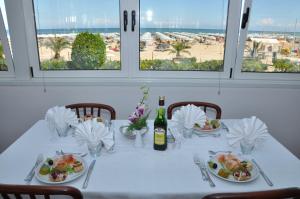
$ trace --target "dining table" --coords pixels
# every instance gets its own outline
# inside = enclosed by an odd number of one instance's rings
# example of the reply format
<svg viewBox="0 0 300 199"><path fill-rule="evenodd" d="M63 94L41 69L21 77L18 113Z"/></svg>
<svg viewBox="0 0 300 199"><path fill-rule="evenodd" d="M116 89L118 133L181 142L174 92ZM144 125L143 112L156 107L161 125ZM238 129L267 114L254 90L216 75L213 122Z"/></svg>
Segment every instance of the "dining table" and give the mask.
<svg viewBox="0 0 300 199"><path fill-rule="evenodd" d="M208 136L200 137L194 134L191 138L181 139L181 142L169 143L166 151L157 151L153 149L153 120L147 120L149 130L143 137L143 146L137 148L134 144L135 140L129 139L120 132L120 127L128 124L128 120L113 120L110 128L114 133L115 144L113 150L106 151L103 147L100 156L95 158L87 155L83 158L87 166L96 158L96 161L87 188L82 188L86 173L73 181L61 184L78 188L82 193L84 198L106 198L110 199L139 198L195 198L199 199L209 194L223 192L245 192L278 189L292 187L300 187L300 160L271 135L271 131L265 140L257 144L251 154L244 156L250 159L254 159L272 182L273 186L268 185L261 175L251 182L229 182L209 173L210 177L216 186L212 188L207 181L202 180L202 175L198 165L193 160L194 154L198 154L200 158L206 161L210 158L209 150L216 151L229 150L236 154L241 154L240 146L230 146L227 141L226 134L228 129L224 128L219 129L220 136ZM87 146L78 143L72 135L72 128L67 137L58 137L54 132L50 131L45 120L39 120L28 130L4 151L0 154L0 183L7 184L26 184L24 179L34 164L39 154L43 154L44 158L56 156L56 151L75 152L88 152ZM239 119L225 119L221 121L228 127L239 121ZM46 185L34 177L30 185Z"/></svg>

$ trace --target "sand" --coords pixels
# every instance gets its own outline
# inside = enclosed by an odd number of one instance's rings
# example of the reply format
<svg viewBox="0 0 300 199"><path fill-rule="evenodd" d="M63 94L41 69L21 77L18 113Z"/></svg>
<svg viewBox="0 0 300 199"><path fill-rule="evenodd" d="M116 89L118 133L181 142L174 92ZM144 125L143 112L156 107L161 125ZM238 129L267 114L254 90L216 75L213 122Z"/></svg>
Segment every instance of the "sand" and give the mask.
<svg viewBox="0 0 300 199"><path fill-rule="evenodd" d="M217 43L213 45L207 45L198 43L191 45L191 49L186 49L191 53L189 54L182 52L181 55L187 58L196 57L198 63L199 62L216 59L222 61L224 53L223 43ZM142 60L147 59L149 60L154 59L166 59L171 60L175 57L175 53L171 53L170 50L162 51L155 51L155 44L152 45L147 45L144 50L140 52L141 58ZM120 52L113 49L119 46L115 43L111 43L113 44L107 45L106 52L107 60L115 61L120 60ZM54 53L51 49L44 46L40 44L39 52L40 56L40 60L43 61L48 60L54 57ZM62 50L60 54L62 58L66 61L71 61L71 48L67 48ZM172 49L171 47L168 49Z"/></svg>
<svg viewBox="0 0 300 199"><path fill-rule="evenodd" d="M195 57L198 62L213 60L223 60L224 52L224 43L221 39L221 41L215 41L208 45L209 44L200 43L196 41L189 43L190 48L186 50L190 52L190 54L182 52L180 56L187 58ZM173 48L169 46L168 50L160 51L155 50L157 44L151 43L153 44L147 44L144 49L140 53L140 60L146 60L144 59L150 60L154 59L171 60L176 57L176 53L172 53L169 51ZM107 60L114 61L120 61L120 53L118 41L111 38L106 39L106 54ZM53 51L43 45L48 38L44 37L45 38L39 38L39 47L40 60L43 61L51 59L54 57ZM268 51L267 46L264 52L260 52L260 54L265 54L264 58L260 57L260 61L265 64L269 65L267 71L271 72L275 70L272 66L272 51ZM62 50L60 54L62 58L66 61L71 61L71 48L67 48ZM277 53L277 59L287 58L295 62L300 62L300 58L295 56L287 57L282 56L280 53ZM75 37L65 37L72 43ZM249 57L249 51L245 50L244 56ZM282 48L283 46L281 41L278 47ZM286 43L282 43L285 45L287 45Z"/></svg>

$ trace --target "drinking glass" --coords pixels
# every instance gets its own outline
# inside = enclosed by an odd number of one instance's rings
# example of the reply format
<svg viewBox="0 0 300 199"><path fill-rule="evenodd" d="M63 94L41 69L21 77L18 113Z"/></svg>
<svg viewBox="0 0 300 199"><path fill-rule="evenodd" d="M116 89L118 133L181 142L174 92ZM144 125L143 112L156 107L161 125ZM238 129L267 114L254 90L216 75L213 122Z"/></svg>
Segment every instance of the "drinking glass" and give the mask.
<svg viewBox="0 0 300 199"><path fill-rule="evenodd" d="M244 155L248 155L252 153L251 152L253 151L255 145L254 141L247 139L242 139L240 143L241 151Z"/></svg>
<svg viewBox="0 0 300 199"><path fill-rule="evenodd" d="M68 125L67 124L62 126L57 126L56 129L57 133L59 137L66 137L68 133Z"/></svg>
<svg viewBox="0 0 300 199"><path fill-rule="evenodd" d="M190 128L183 127L182 130L182 134L184 138L191 138L192 136L193 130L194 129Z"/></svg>
<svg viewBox="0 0 300 199"><path fill-rule="evenodd" d="M95 158L96 157L100 156L100 154L102 147L102 143L101 141L99 142L88 142L87 144L89 152L90 155Z"/></svg>
<svg viewBox="0 0 300 199"><path fill-rule="evenodd" d="M135 130L133 131L136 136L134 146L137 148L143 148L144 146L144 142L142 134L142 130Z"/></svg>

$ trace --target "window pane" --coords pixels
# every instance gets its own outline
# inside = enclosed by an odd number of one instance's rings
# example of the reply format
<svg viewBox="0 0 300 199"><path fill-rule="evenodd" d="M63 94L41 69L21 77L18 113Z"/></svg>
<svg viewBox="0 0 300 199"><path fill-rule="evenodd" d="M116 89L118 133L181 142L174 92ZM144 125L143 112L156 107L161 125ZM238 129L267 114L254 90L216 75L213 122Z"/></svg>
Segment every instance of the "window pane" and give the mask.
<svg viewBox="0 0 300 199"><path fill-rule="evenodd" d="M299 10L300 4L300 0L290 0L286 1L278 0L253 0L252 5L251 18L248 30L248 34L245 46L243 62L242 68L242 72L300 72L300 14Z"/></svg>
<svg viewBox="0 0 300 199"><path fill-rule="evenodd" d="M223 71L223 64L225 37L226 21L227 10L228 4L228 0L140 0L140 70L160 70L183 71L188 70L203 71Z"/></svg>
<svg viewBox="0 0 300 199"><path fill-rule="evenodd" d="M91 0L87 1L83 0L34 0L35 16L39 53L40 64L41 70L120 70L120 33L119 10L119 0Z"/></svg>

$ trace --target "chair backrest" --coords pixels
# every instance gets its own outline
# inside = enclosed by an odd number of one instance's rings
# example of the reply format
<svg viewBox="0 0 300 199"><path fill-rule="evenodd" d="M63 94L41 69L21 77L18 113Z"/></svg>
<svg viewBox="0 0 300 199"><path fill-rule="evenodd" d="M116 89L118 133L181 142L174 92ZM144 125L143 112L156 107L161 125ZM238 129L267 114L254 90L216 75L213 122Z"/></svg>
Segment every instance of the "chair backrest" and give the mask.
<svg viewBox="0 0 300 199"><path fill-rule="evenodd" d="M115 120L116 118L116 113L114 108L108 105L95 103L78 103L76 104L66 105L66 108L75 109L76 111L77 117L80 118L81 116L85 116L89 114L90 115L94 115L95 113L97 117L100 117L101 115L101 110L105 110L109 112L110 114L110 119ZM81 115L82 111L83 109L83 114Z"/></svg>
<svg viewBox="0 0 300 199"><path fill-rule="evenodd" d="M300 197L300 189L298 188L288 188L284 189L281 189L265 191L251 192L231 193L218 193L205 196L203 199L277 199L292 198L299 199Z"/></svg>
<svg viewBox="0 0 300 199"><path fill-rule="evenodd" d="M50 196L59 195L72 197L74 199L83 199L83 197L81 193L78 189L72 187L66 186L47 186L27 185L10 185L0 184L0 194L3 198L4 199L13 199L13 198L18 199L27 198L34 199L38 198L36 197L37 195L39 199L41 197L39 196L44 196L44 199L50 199Z"/></svg>
<svg viewBox="0 0 300 199"><path fill-rule="evenodd" d="M199 107L203 107L203 111L206 112L207 112L207 108L209 108L213 109L216 113L216 119L221 119L221 113L222 113L221 109L218 105L211 103L206 102L188 101L183 101L185 102L180 102L174 103L170 105L169 106L167 110L167 118L170 119L172 118L172 116L174 109L179 107L189 105L187 104L192 104Z"/></svg>

